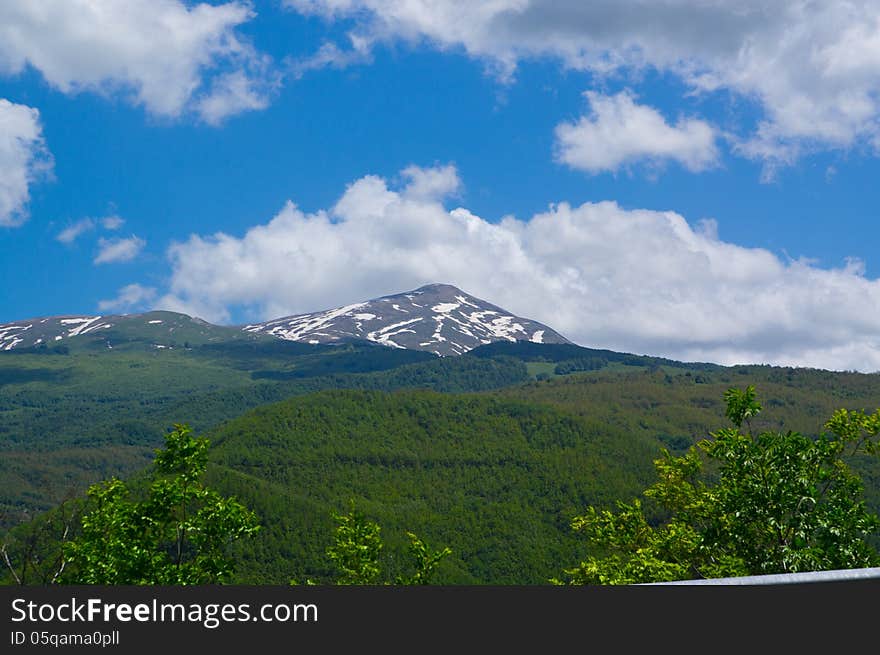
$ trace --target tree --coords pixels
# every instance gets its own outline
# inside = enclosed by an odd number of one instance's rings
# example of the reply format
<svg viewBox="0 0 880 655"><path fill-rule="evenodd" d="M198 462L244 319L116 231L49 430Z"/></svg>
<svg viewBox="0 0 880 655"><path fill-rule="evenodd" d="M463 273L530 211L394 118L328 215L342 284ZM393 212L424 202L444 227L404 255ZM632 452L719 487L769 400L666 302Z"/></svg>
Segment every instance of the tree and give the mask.
<svg viewBox="0 0 880 655"><path fill-rule="evenodd" d="M869 416L863 411L837 410L825 425L825 432L814 440L796 432L764 432L753 436L750 422L761 410L753 387L727 390L727 416L734 425L711 434L677 458L664 449L655 463L658 481L644 491L645 506L640 499L618 504L616 512L591 508L572 520L572 528L584 535L599 551L565 573L570 583L613 584L855 568L880 565L880 555L870 542L880 526L880 518L866 509L861 478L846 463L854 456L874 456L880 452L877 441L880 430L880 410ZM747 435L740 432L744 421L749 428ZM648 516L662 516L652 522Z"/></svg>
<svg viewBox="0 0 880 655"><path fill-rule="evenodd" d="M219 583L228 580L233 572L233 562L228 555L228 548L234 541L257 532L256 515L234 498L221 496L201 482L207 463L208 439L194 437L189 426L177 424L165 437L165 448L157 450L146 497L138 500L125 482L115 478L93 486L88 489L89 508L82 518L82 533L66 544L64 550L68 567L61 581L80 584L149 584L178 585Z"/></svg>
<svg viewBox="0 0 880 655"><path fill-rule="evenodd" d="M383 546L380 534L380 526L369 520L359 511L352 507L347 515L333 514L334 519L339 523L334 532L334 542L327 550L327 554L340 571L339 585L369 585L378 583L381 570L379 559Z"/></svg>
<svg viewBox="0 0 880 655"><path fill-rule="evenodd" d="M0 556L6 571L0 571L0 584L13 583L18 585L51 584L58 582L62 575L67 564L64 557L64 544L71 536L76 527L81 504L81 500L69 494L58 507L15 528L5 535L3 543L0 547Z"/></svg>
<svg viewBox="0 0 880 655"><path fill-rule="evenodd" d="M327 550L328 557L335 563L341 574L337 584L346 585L368 585L381 584L382 570L380 563L380 557L383 545L378 524L369 520L353 504L348 514L342 515L334 513L333 517L339 523L334 533L334 542ZM406 532L410 542L408 551L414 572L408 576L396 576L395 585L425 585L430 583L436 567L442 559L453 552L447 546L438 551L431 551L424 541L411 532Z"/></svg>
<svg viewBox="0 0 880 655"><path fill-rule="evenodd" d="M430 584L437 565L444 558L452 553L450 548L444 547L438 551L431 551L425 542L411 532L406 532L407 536L410 540L408 550L414 570L413 574L408 577L401 576L397 578L396 584L403 585L426 585Z"/></svg>

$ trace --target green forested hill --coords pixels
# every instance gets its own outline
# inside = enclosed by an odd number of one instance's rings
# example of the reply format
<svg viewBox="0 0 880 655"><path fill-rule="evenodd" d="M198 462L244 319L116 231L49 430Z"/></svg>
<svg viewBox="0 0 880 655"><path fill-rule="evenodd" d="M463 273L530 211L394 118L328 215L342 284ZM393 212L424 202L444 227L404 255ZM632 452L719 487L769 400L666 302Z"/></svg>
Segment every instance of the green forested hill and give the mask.
<svg viewBox="0 0 880 655"><path fill-rule="evenodd" d="M573 374L511 387L500 392L506 397L537 402L585 416L634 436L657 439L659 445L676 452L682 450L725 424L723 393L730 387L744 388L751 384L756 386L764 409L753 422L754 430L794 431L813 436L820 434L825 423L836 409L865 410L870 413L880 408L880 375L767 366L735 366L699 372L669 368L610 370ZM874 511L880 512L880 466L875 458L851 462L865 482L865 495Z"/></svg>
<svg viewBox="0 0 880 655"><path fill-rule="evenodd" d="M790 429L816 435L836 408L876 410L880 405L880 375L760 366L720 367L567 346L492 344L464 356L443 358L368 345L312 346L282 342L231 342L177 348L60 354L19 353L0 356L0 497L7 529L59 501L65 493L82 494L89 483L115 475L130 476L146 465L172 423L188 423L212 440L210 480L222 492L235 494L258 512L264 527L256 539L239 545L240 581L284 583L291 579L327 581L332 573L324 552L332 537L331 511L345 511L350 500L383 527L388 568L394 572L405 555L406 531L413 531L434 547L451 546L454 555L443 561L437 580L450 583L541 583L580 559L585 547L569 528L570 519L588 506L630 499L649 483L660 447L678 452L725 424L723 394L728 387L755 384L764 406L754 428ZM880 510L880 473L876 464L857 461L872 509Z"/></svg>
<svg viewBox="0 0 880 655"><path fill-rule="evenodd" d="M497 392L478 394L323 392L260 408L213 432L213 481L227 493L234 493L261 512L266 528L240 555L244 582L282 582L288 577L327 576L329 572L324 550L332 537L331 511L343 511L351 499L382 526L402 557L404 531L410 530L454 549L442 572L446 583L540 584L583 555L586 547L570 531L569 520L589 505L610 505L637 495L654 476L652 463L662 446L678 452L726 423L722 396L728 387L757 383L765 408L754 428L796 430L815 435L837 407L876 409L880 404L880 377L763 367L743 367L711 371L696 382L690 369L671 374L659 369L584 373L513 386ZM854 462L866 483L866 493L874 510L880 509L880 488L876 462Z"/></svg>
<svg viewBox="0 0 880 655"><path fill-rule="evenodd" d="M637 438L602 423L545 406L491 395L400 392L326 391L260 408L212 432L211 482L218 488L234 494L260 513L264 527L253 543L243 545L239 571L243 581L283 583L291 577L325 579L330 573L324 551L332 536L331 511L345 511L350 500L382 526L391 550L402 556L406 530L415 532L430 543L449 545L454 553L445 563L440 577L451 583L543 583L553 574L555 563L574 560L579 546L567 527L571 516L587 503L610 503L644 484L657 446L650 438Z"/></svg>
<svg viewBox="0 0 880 655"><path fill-rule="evenodd" d="M49 508L68 495L82 492L89 484L114 475L125 476L147 465L163 434L174 422L186 422L203 431L260 405L296 395L331 388L389 389L416 387L450 391L493 389L525 380L528 375L524 363L510 359L481 360L468 357L440 359L428 353L387 348L367 343L342 346L314 346L269 338L256 341L231 341L185 347L154 348L135 340L115 349L73 351L66 353L22 351L0 354L0 531L37 511Z"/></svg>

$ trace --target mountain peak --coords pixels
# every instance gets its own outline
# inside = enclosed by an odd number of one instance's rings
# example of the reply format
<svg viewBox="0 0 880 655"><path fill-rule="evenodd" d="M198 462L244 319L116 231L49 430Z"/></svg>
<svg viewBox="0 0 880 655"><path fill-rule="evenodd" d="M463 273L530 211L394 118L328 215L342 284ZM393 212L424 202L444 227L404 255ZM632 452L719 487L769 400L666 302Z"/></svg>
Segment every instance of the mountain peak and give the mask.
<svg viewBox="0 0 880 655"><path fill-rule="evenodd" d="M452 293L462 293L462 291L453 285L442 283L431 283L422 286L409 293L439 292Z"/></svg>
<svg viewBox="0 0 880 655"><path fill-rule="evenodd" d="M353 340L366 340L392 347L428 351L441 356L462 354L476 347L497 341L529 341L537 343L571 343L550 328L535 321L519 317L503 309L471 295L452 285L433 282L410 291L394 294L319 312L289 316L262 323L247 325L242 329L248 332L270 334L279 338L316 344L338 343Z"/></svg>

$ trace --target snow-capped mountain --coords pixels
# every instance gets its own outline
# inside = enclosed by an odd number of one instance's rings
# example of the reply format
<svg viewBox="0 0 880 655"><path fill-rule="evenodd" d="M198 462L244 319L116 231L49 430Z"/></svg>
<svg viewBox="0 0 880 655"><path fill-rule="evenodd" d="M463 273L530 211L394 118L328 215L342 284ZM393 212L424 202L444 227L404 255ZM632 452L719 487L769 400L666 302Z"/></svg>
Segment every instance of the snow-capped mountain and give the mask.
<svg viewBox="0 0 880 655"><path fill-rule="evenodd" d="M178 313L165 311L154 311L138 314L81 316L75 315L45 317L0 324L0 351L31 348L56 350L60 347L111 348L140 344L154 348L163 348L221 342L245 338L255 338L259 335L245 335L237 328L213 325L202 320Z"/></svg>
<svg viewBox="0 0 880 655"><path fill-rule="evenodd" d="M443 356L461 354L481 345L497 341L529 341L539 343L572 343L552 329L533 320L518 317L503 309L468 294L453 286L444 284L430 284L411 291L382 297L320 312L291 316L244 326L246 332L268 334L284 339L317 344L329 344L354 339L366 340L392 347L428 351Z"/></svg>
<svg viewBox="0 0 880 655"><path fill-rule="evenodd" d="M61 348L111 349L121 347L174 348L241 340L271 340L275 338L312 344L336 344L352 340L364 340L395 348L428 351L441 356L461 354L481 345L497 341L529 341L537 343L571 343L552 329L533 320L518 317L507 311L449 285L431 284L418 289L324 311L275 319L267 322L235 327L213 325L200 319L174 312L156 311L139 314L46 317L0 324L0 351L34 348L55 351Z"/></svg>
<svg viewBox="0 0 880 655"><path fill-rule="evenodd" d="M96 330L112 327L109 322L101 322L101 316L57 316L12 322L0 325L0 350L9 351L19 346L23 348L40 346L42 344L53 345L65 339Z"/></svg>

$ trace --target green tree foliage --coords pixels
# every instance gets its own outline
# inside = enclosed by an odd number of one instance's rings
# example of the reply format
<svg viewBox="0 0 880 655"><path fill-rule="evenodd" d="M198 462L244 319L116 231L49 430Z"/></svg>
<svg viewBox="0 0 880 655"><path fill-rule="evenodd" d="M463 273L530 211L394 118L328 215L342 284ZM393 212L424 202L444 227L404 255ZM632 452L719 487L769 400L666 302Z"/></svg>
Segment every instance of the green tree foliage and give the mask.
<svg viewBox="0 0 880 655"><path fill-rule="evenodd" d="M177 585L221 583L233 574L233 562L226 552L234 541L258 531L255 515L233 497L224 497L200 482L207 465L208 439L194 437L189 426L177 424L165 438L165 448L157 450L146 499L137 499L126 483L116 478L91 486L88 492L90 507L83 517L81 534L65 545L67 568L61 581L79 584L149 584Z"/></svg>
<svg viewBox="0 0 880 655"><path fill-rule="evenodd" d="M345 515L334 513L333 517L338 524L334 532L334 542L327 550L328 557L334 562L340 573L337 584L344 585L373 585L382 583L382 567L380 558L384 545L381 538L381 529L378 524L370 520L352 504L351 510ZM442 559L452 553L451 548L445 547L438 551L431 551L424 541L411 532L406 532L410 542L408 550L413 571L410 575L398 575L394 584L403 585L423 585L430 584L435 569Z"/></svg>
<svg viewBox="0 0 880 655"><path fill-rule="evenodd" d="M431 551L424 541L411 532L407 532L407 536L410 540L409 552L414 569L414 573L408 577L399 576L396 584L409 585L426 585L431 583L435 569L441 560L452 553L450 547L444 547L438 551Z"/></svg>
<svg viewBox="0 0 880 655"><path fill-rule="evenodd" d="M64 556L64 544L76 530L82 505L82 498L69 497L56 508L20 526L5 536L0 547L0 584L30 585L35 584L43 585L56 583L63 573L66 563Z"/></svg>
<svg viewBox="0 0 880 655"><path fill-rule="evenodd" d="M608 365L608 360L600 357L592 357L588 358L581 358L563 361L557 364L554 370L555 375L565 375L576 372L600 370Z"/></svg>
<svg viewBox="0 0 880 655"><path fill-rule="evenodd" d="M743 390L736 388L730 388L725 392L724 397L726 404L726 409L725 414L737 429L741 429L743 421L746 423L751 434L751 419L759 413L762 409L760 405L757 401L756 391L754 385L749 385Z"/></svg>
<svg viewBox="0 0 880 655"><path fill-rule="evenodd" d="M334 514L334 519L339 522L334 534L334 542L327 550L328 556L335 564L341 573L337 584L346 585L369 585L378 583L381 573L381 569L379 559L383 546L380 534L381 530L379 525L369 520L353 507L347 515Z"/></svg>
<svg viewBox="0 0 880 655"><path fill-rule="evenodd" d="M868 416L864 411L837 410L825 425L826 432L814 440L796 432L765 431L757 435L743 434L740 429L761 411L753 386L744 390L730 389L725 395L727 415L735 426L719 430L689 449L683 456L675 457L665 450L655 464L658 480L643 493L663 520L651 521L640 499L618 504L616 512L591 508L573 520L572 527L601 549L601 554L589 557L578 566L565 571L570 583L613 584L854 568L878 565L880 554L869 542L880 526L878 516L866 509L861 478L853 472L846 460L879 453L880 410Z"/></svg>

